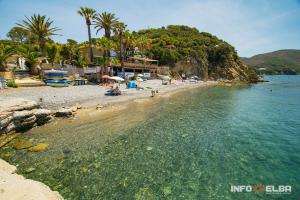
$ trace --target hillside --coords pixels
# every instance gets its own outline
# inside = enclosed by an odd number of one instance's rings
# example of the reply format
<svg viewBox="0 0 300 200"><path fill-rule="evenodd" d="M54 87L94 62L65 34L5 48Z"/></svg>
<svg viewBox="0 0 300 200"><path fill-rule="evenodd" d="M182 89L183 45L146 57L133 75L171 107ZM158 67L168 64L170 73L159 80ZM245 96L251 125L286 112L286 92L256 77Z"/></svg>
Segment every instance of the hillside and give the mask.
<svg viewBox="0 0 300 200"><path fill-rule="evenodd" d="M262 54L256 55L252 57L248 58L242 58L242 61L247 65L251 67L254 67L257 71L257 72L265 74L300 74L300 50L294 50L290 49L292 50L281 50L273 52Z"/></svg>
<svg viewBox="0 0 300 200"><path fill-rule="evenodd" d="M148 56L158 60L161 65L168 65L172 67L172 71L178 74L184 73L188 75L194 74L202 77L205 79L224 79L247 82L258 82L258 75L251 69L244 65L241 61L233 47L224 41L208 33L200 32L195 28L185 26L171 25L171 26L154 29L148 29L142 30L136 33L137 35L142 36L151 40L151 46L146 52Z"/></svg>

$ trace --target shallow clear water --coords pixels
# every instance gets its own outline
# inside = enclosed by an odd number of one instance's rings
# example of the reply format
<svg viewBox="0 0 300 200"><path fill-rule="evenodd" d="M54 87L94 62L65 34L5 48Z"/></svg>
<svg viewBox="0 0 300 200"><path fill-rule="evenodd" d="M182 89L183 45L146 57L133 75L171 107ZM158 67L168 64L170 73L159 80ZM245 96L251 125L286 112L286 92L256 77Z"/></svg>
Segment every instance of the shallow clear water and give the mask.
<svg viewBox="0 0 300 200"><path fill-rule="evenodd" d="M175 96L152 101L148 103L138 103L134 102L126 109L121 112L100 117L92 116L84 120L78 119L61 121L33 130L23 136L37 142L45 141L51 145L47 151L38 153L29 153L25 151L12 151L9 147L3 150L12 152L12 156L7 160L11 163L17 164L19 171L29 178L41 181L58 191L65 199L298 199L300 195L300 76L268 76L270 82L251 86L223 87L219 86L206 89L196 89L184 92ZM262 193L230 193L230 185L259 185L292 185L292 194L279 194L273 195ZM25 174L30 167L34 167L35 171Z"/></svg>

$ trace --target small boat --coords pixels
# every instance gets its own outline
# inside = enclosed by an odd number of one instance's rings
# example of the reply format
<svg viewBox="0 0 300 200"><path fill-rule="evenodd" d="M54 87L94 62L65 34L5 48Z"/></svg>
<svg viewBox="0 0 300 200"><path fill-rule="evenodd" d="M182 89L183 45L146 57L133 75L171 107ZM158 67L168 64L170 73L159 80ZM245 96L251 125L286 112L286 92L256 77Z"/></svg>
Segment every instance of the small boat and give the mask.
<svg viewBox="0 0 300 200"><path fill-rule="evenodd" d="M48 70L44 71L44 81L46 84L47 85L54 87L65 87L69 86L72 82L72 81L68 79L67 75L67 71L63 71L57 70L51 69L53 70Z"/></svg>

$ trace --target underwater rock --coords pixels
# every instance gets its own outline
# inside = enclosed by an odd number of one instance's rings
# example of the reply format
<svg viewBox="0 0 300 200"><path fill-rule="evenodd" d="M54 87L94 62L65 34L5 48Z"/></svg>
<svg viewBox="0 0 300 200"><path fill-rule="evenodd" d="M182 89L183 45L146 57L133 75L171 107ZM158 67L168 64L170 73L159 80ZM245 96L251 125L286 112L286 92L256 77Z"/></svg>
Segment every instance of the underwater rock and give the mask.
<svg viewBox="0 0 300 200"><path fill-rule="evenodd" d="M26 172L24 173L28 173L27 174L32 172L36 170L34 167L30 167L24 171Z"/></svg>
<svg viewBox="0 0 300 200"><path fill-rule="evenodd" d="M141 188L140 188L138 192L135 194L134 198L137 200L154 200L156 199L153 193L149 188L145 187Z"/></svg>
<svg viewBox="0 0 300 200"><path fill-rule="evenodd" d="M84 167L82 167L81 170L82 173L87 173L88 171L88 169Z"/></svg>
<svg viewBox="0 0 300 200"><path fill-rule="evenodd" d="M73 113L71 108L62 108L60 109L55 112L55 116L58 117L68 117L72 116Z"/></svg>
<svg viewBox="0 0 300 200"><path fill-rule="evenodd" d="M71 152L71 150L67 148L65 149L63 149L63 153L66 154L70 154Z"/></svg>
<svg viewBox="0 0 300 200"><path fill-rule="evenodd" d="M8 133L10 134L2 135L0 138L0 148L4 146L11 141L17 137L18 137L19 134L17 133Z"/></svg>
<svg viewBox="0 0 300 200"><path fill-rule="evenodd" d="M162 191L165 197L166 196L173 194L172 193L171 187L169 185L168 187L164 187L162 190Z"/></svg>
<svg viewBox="0 0 300 200"><path fill-rule="evenodd" d="M151 151L153 148L154 147L147 146L146 150L147 148L147 151Z"/></svg>
<svg viewBox="0 0 300 200"><path fill-rule="evenodd" d="M5 152L7 153L2 153L1 156L4 160L8 160L12 157L12 153L10 152Z"/></svg>
<svg viewBox="0 0 300 200"><path fill-rule="evenodd" d="M30 151L34 152L38 152L46 150L48 148L49 144L45 143L40 143L28 149Z"/></svg>
<svg viewBox="0 0 300 200"><path fill-rule="evenodd" d="M32 147L33 145L31 141L22 139L20 139L16 141L13 145L13 147L17 150L26 149Z"/></svg>

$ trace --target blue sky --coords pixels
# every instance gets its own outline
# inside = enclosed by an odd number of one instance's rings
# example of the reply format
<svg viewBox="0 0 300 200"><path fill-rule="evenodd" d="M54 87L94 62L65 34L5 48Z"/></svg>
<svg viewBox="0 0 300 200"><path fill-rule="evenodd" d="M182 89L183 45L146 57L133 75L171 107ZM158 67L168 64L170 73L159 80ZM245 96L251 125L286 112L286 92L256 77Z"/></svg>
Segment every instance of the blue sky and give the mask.
<svg viewBox="0 0 300 200"><path fill-rule="evenodd" d="M17 22L34 13L45 14L53 20L56 26L60 27L62 36L54 36L55 41L65 42L69 37L78 41L84 41L87 37L85 21L76 13L80 6L87 6L95 8L99 12L107 11L115 13L118 18L127 24L130 30L138 30L144 28L165 26L171 24L182 24L192 26L197 28L201 31L209 32L219 37L235 46L240 56L250 56L261 53L282 49L300 49L300 0L202 0L152 0L150 1L140 0L53 0L49 1L37 0L0 0L0 39L6 38L6 34ZM94 29L92 37L96 37Z"/></svg>

